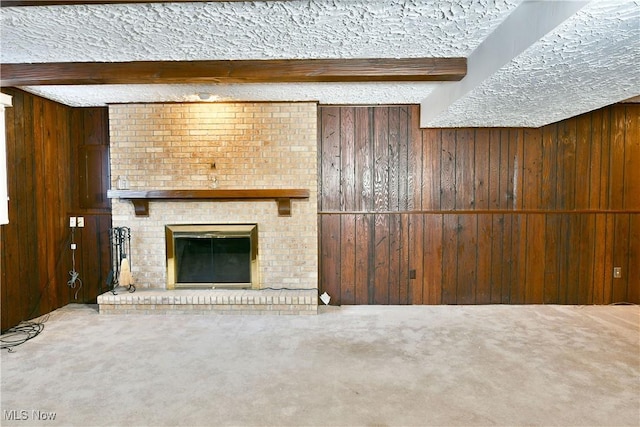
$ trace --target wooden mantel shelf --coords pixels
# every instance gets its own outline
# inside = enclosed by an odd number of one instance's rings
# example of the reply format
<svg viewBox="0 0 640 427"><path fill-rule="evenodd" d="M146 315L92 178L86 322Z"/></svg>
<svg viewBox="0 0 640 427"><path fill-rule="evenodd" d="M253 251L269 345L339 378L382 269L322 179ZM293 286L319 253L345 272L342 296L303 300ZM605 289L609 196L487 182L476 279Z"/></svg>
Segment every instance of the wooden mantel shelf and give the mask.
<svg viewBox="0 0 640 427"><path fill-rule="evenodd" d="M267 200L272 199L276 201L278 206L278 214L281 216L291 216L291 199L302 199L309 198L309 189L214 189L212 190L149 190L145 191L131 190L108 190L107 194L108 198L129 200L133 203L136 216L149 216L149 201L158 200L218 200L222 201L241 200Z"/></svg>

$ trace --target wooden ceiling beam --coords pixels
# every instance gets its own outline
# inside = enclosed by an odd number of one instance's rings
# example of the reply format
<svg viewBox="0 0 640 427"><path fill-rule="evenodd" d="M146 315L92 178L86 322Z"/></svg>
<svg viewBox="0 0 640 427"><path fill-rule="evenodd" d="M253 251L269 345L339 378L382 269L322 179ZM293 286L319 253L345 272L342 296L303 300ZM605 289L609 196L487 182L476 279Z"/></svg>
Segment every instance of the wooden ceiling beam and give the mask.
<svg viewBox="0 0 640 427"><path fill-rule="evenodd" d="M466 58L418 58L384 59L305 59L283 60L229 60L207 61L153 61L106 63L62 63L0 64L0 86L61 85L119 84L233 83L337 82L441 81L459 81L467 74Z"/></svg>

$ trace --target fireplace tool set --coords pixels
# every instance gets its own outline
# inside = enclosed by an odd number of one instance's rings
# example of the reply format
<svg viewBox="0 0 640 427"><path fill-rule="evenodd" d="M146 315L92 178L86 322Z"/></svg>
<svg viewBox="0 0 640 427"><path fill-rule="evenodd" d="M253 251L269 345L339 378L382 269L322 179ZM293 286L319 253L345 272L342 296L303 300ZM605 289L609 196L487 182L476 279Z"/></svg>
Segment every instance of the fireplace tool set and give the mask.
<svg viewBox="0 0 640 427"><path fill-rule="evenodd" d="M111 269L107 278L107 285L109 290L116 296L116 287L122 287L127 288L128 292L135 292L136 289L131 274L131 262L130 258L131 250L131 236L129 227L115 227L109 229L110 243Z"/></svg>

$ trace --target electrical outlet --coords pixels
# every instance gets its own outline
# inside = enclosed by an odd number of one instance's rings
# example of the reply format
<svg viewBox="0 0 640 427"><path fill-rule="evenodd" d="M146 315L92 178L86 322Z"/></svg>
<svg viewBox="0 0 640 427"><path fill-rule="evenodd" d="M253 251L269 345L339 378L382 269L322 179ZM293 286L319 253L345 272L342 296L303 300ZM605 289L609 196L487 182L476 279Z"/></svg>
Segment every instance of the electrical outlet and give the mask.
<svg viewBox="0 0 640 427"><path fill-rule="evenodd" d="M75 228L77 225L77 221L76 217L73 216L69 218L69 224L70 228Z"/></svg>
<svg viewBox="0 0 640 427"><path fill-rule="evenodd" d="M77 217L77 227L82 228L84 227L84 217Z"/></svg>
<svg viewBox="0 0 640 427"><path fill-rule="evenodd" d="M614 267L613 272L613 277L617 279L622 278L622 272L621 267Z"/></svg>

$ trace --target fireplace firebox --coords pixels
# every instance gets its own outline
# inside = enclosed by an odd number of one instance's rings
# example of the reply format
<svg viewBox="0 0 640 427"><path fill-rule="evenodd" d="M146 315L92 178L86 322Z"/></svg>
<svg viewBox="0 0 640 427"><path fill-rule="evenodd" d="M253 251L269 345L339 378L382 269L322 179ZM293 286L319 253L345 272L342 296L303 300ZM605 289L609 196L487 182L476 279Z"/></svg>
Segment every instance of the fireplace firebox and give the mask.
<svg viewBox="0 0 640 427"><path fill-rule="evenodd" d="M258 269L258 235L257 224L178 224L180 225L165 225L167 270L167 289L186 288L259 288Z"/></svg>

